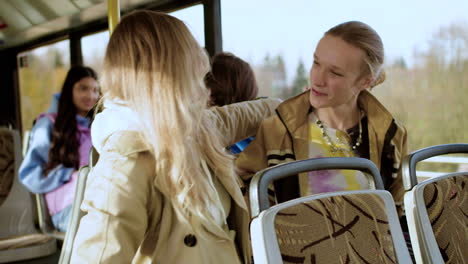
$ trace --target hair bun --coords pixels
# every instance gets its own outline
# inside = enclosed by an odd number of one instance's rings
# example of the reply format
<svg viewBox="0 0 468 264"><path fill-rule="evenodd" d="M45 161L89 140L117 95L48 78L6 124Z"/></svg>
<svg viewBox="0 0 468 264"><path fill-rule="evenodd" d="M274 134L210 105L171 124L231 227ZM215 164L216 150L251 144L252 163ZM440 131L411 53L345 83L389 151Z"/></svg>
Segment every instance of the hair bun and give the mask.
<svg viewBox="0 0 468 264"><path fill-rule="evenodd" d="M379 74L378 76L371 85L371 89L372 88L382 83L386 80L386 74L384 70L382 69Z"/></svg>

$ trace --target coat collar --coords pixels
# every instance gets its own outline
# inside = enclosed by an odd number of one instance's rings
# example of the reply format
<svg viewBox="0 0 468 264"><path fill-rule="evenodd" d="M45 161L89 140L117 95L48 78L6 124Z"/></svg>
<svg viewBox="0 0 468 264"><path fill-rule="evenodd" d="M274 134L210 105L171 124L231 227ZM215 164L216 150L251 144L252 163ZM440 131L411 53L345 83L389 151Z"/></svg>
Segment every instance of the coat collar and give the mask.
<svg viewBox="0 0 468 264"><path fill-rule="evenodd" d="M247 206L240 188L242 181L238 179L228 177L224 177L212 174L207 165L205 160L202 160L202 164L199 165L203 167L204 172L208 175L213 175L210 177L216 177L226 190L232 198L235 203L240 207L246 211L248 211ZM119 131L116 135L118 138L119 146L119 151L125 155L131 153L148 151L149 149L139 138L140 134L135 131ZM156 183L153 183L155 186L156 188Z"/></svg>
<svg viewBox="0 0 468 264"><path fill-rule="evenodd" d="M279 117L291 135L295 135L298 129L306 123L308 119L309 110L311 107L309 101L309 91L300 94L285 101L278 106L276 110Z"/></svg>

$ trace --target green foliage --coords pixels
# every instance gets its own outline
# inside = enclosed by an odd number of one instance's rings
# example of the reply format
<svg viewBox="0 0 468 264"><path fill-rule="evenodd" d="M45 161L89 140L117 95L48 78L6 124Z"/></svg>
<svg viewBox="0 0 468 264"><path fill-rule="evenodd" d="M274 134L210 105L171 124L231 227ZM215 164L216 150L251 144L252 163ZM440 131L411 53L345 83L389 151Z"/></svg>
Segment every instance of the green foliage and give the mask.
<svg viewBox="0 0 468 264"><path fill-rule="evenodd" d="M283 56L280 54L272 57L267 53L261 65L254 68L257 81L259 85L259 95L264 96L278 97L284 99L286 99L296 95L304 91L304 89L308 84L308 72L305 67L303 61L299 60L292 86L288 85L287 81L286 68Z"/></svg>
<svg viewBox="0 0 468 264"><path fill-rule="evenodd" d="M407 70L407 66L406 62L403 57L399 57L401 58L398 58L394 61L393 66L393 67L403 69Z"/></svg>
<svg viewBox="0 0 468 264"><path fill-rule="evenodd" d="M419 50L414 52L414 65L408 66L406 61L402 58L398 58L391 63L386 68L387 77L385 82L372 91L393 115L407 128L409 152L430 146L451 143L468 143L468 27L467 23L454 23L436 30L432 37L428 42L428 49L424 51ZM309 77L301 60L298 65L292 85L283 85L282 91L273 90L273 79L284 78L286 77L279 73L284 71L279 65L278 60L281 56L273 56L267 55L262 65L256 69L257 77L262 95L280 97L285 99L301 92ZM455 170L457 165L449 164L423 164L423 170L436 171L448 171Z"/></svg>
<svg viewBox="0 0 468 264"><path fill-rule="evenodd" d="M468 26L462 31L458 25L450 25L439 30L429 42L429 48L427 52L415 54L415 58L419 63L410 69L406 69L397 63L391 67L387 68L387 79L380 87L376 87L374 92L386 106L406 127L408 131L409 149L413 151L427 146L450 143L468 143L468 117L467 110L468 100L468 40ZM453 30L454 26L459 30Z"/></svg>
<svg viewBox="0 0 468 264"><path fill-rule="evenodd" d="M54 68L61 68L65 66L64 62L63 61L63 57L61 53L57 50L55 50L54 58L55 56L54 63Z"/></svg>
<svg viewBox="0 0 468 264"><path fill-rule="evenodd" d="M42 56L36 55L34 51L24 55L28 57L28 66L19 69L20 96L21 104L21 114L23 131L31 129L33 121L38 115L47 111L50 105L52 96L55 93L60 91L67 72L65 64L63 60L63 56L60 51L51 47Z"/></svg>
<svg viewBox="0 0 468 264"><path fill-rule="evenodd" d="M387 80L381 85L372 91L397 119L403 123L408 131L408 142L410 151L437 144L468 142L468 41L468 25L464 23L454 23L436 31L433 36L428 42L429 47L426 52L416 51L414 57L415 65L409 67L403 58L396 59L387 69ZM63 58L63 54L51 46L44 55L40 56L35 55L34 51L28 54L28 67L19 69L19 75L23 129L31 129L32 120L47 110L53 93L59 92L67 71L68 65ZM308 81L308 74L303 62L299 61L292 85L287 84L285 62L281 54L271 56L267 54L262 63L254 68L260 91L259 95L264 96L288 98L302 92ZM101 57L96 56L95 64L99 66L103 63ZM434 165L429 164L431 171Z"/></svg>
<svg viewBox="0 0 468 264"><path fill-rule="evenodd" d="M293 82L292 86L290 90L290 94L286 96L287 97L285 98L294 96L304 91L308 84L309 78L303 62L300 58L296 71L295 78Z"/></svg>
<svg viewBox="0 0 468 264"><path fill-rule="evenodd" d="M255 73L259 88L259 96L278 97L282 97L283 91L287 90L286 69L284 60L281 54L272 57L267 53L264 59L262 64L254 68Z"/></svg>

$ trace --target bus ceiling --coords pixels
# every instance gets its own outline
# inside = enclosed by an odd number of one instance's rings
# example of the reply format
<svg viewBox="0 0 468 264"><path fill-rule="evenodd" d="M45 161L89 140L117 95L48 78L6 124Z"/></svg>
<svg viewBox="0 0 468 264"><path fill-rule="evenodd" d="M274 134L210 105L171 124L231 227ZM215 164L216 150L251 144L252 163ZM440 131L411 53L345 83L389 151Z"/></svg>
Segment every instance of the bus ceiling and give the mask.
<svg viewBox="0 0 468 264"><path fill-rule="evenodd" d="M58 0L54 1L42 0L0 0L0 51L14 47L25 46L34 46L34 42L42 43L65 37L73 32L82 30L84 34L94 31L103 30L107 28L107 9L108 5L106 0ZM165 11L171 11L198 4L203 2L199 0L119 0L120 8L122 14L134 9L149 9Z"/></svg>

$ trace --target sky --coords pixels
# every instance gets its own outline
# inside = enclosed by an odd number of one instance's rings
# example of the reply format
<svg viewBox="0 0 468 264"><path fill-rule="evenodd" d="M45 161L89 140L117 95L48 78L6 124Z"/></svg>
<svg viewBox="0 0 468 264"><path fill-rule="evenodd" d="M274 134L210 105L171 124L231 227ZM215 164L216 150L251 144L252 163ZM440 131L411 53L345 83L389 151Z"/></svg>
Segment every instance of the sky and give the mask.
<svg viewBox="0 0 468 264"><path fill-rule="evenodd" d="M260 64L267 53L273 56L280 54L284 57L286 64L288 81L292 81L299 59L302 59L307 69L311 66L313 53L316 45L325 31L334 26L345 21L358 20L368 24L376 30L382 38L385 48L387 62L391 62L398 58L403 58L410 67L414 64L413 54L415 50L422 51L427 50L427 42L439 28L455 22L468 24L468 0L393 0L389 1L369 0L296 0L281 1L277 0L221 0L221 7L223 42L223 50L231 52L254 65ZM201 45L204 45L203 7L199 5L171 13L185 22ZM82 46L85 62L97 54L104 54L105 47L109 34L100 34L83 40Z"/></svg>
<svg viewBox="0 0 468 264"><path fill-rule="evenodd" d="M307 69L311 67L313 54L316 45L325 31L334 26L345 21L358 20L368 24L378 32L384 44L387 62L390 63L398 58L403 58L408 66L412 66L414 62L413 54L415 50L420 51L426 51L428 41L441 26L446 26L452 23L465 23L468 28L468 0L394 0L390 1L366 0L291 0L287 1L269 0L221 0L223 39L223 50L231 52L254 65L260 64L267 53L273 56L281 53L286 63L288 80L292 81L299 60L302 59ZM202 45L204 44L203 21L203 10L201 6L196 6L189 9L179 11L173 14L188 24L193 33Z"/></svg>

